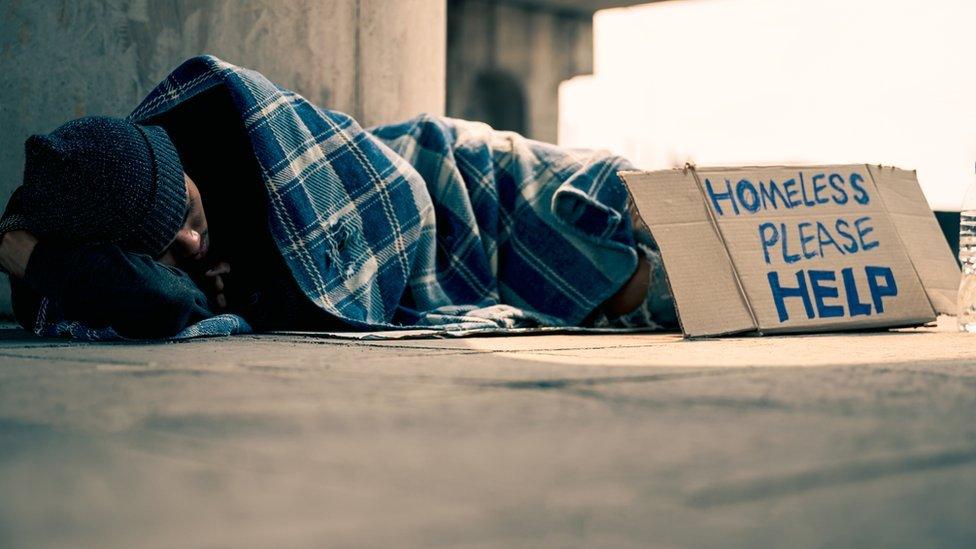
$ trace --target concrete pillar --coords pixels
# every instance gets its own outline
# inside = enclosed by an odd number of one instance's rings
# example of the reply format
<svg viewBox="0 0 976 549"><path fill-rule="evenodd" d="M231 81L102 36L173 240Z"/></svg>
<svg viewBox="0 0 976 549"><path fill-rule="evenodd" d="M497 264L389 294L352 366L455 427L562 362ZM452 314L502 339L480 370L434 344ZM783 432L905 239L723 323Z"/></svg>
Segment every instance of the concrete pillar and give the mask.
<svg viewBox="0 0 976 549"><path fill-rule="evenodd" d="M561 82L574 76L592 72L592 14L553 7L561 3L538 0L499 1L495 0L451 0L449 4L449 56L447 72L451 84L448 90L448 114L455 117L481 119L496 124L482 103L484 99L495 95L495 101L525 103L526 117L522 131L531 138L552 142L557 139L558 113L558 88ZM482 79L484 74L500 74L520 84L521 98L504 97L509 91L508 86L496 86ZM581 6L591 4L587 2L576 2ZM496 89L477 89L485 86Z"/></svg>
<svg viewBox="0 0 976 549"><path fill-rule="evenodd" d="M322 106L351 114L364 125L396 121L424 111L443 115L445 99L446 2L442 0L41 0L30 1L0 0L0 199L4 204L23 176L23 142L31 133L48 132L69 119L94 114L121 116L127 114L152 87L183 59L202 53L210 53L232 63L258 70L280 85L294 90ZM6 277L0 276L0 315L11 312Z"/></svg>

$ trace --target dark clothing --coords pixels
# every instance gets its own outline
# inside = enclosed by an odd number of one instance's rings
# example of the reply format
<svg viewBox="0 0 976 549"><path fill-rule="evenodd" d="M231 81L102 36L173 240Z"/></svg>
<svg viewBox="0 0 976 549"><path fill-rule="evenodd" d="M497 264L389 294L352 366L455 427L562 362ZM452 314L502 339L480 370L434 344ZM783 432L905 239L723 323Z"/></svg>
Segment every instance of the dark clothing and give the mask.
<svg viewBox="0 0 976 549"><path fill-rule="evenodd" d="M23 181L16 191L23 208L0 219L0 234L17 229L26 230L41 240L56 238L77 243L114 243L127 250L154 255L161 254L184 222L186 191L179 156L166 131L160 127L137 124L129 120L100 116L81 118L67 122L49 134L32 135L26 141Z"/></svg>
<svg viewBox="0 0 976 549"><path fill-rule="evenodd" d="M31 255L23 282L11 279L14 311L19 322L27 329L33 328L42 295L56 301L67 319L82 321L93 327L112 326L121 336L133 338L152 338L173 335L185 327L212 315L205 296L186 274L179 270L156 262L147 255L124 252L116 245L108 244L86 246L62 244L48 241L39 241Z"/></svg>
<svg viewBox="0 0 976 549"><path fill-rule="evenodd" d="M314 330L341 328L342 323L310 302L295 282L270 233L267 196L258 165L239 115L225 87L216 86L147 123L161 125L166 129L177 148L185 171L199 187L208 221L211 246L208 257L214 261L227 261L231 266L231 273L225 277L230 311L242 316L259 332L273 329Z"/></svg>
<svg viewBox="0 0 976 549"><path fill-rule="evenodd" d="M215 87L148 122L164 127L175 145L185 171L200 189L210 232L209 262L225 261L231 265L231 273L223 276L229 312L239 314L258 331L278 329L303 330L338 329L344 324L312 303L298 288L269 232L266 191L241 121L223 87ZM80 321L92 327L111 326L124 337L162 337L172 335L200 320L213 315L213 306L193 280L202 280L204 270L188 273L161 264L144 255L126 252L113 245L71 246L40 242L32 256L23 282L13 281L13 301L18 320L29 329L33 324L41 294L57 301L67 319Z"/></svg>

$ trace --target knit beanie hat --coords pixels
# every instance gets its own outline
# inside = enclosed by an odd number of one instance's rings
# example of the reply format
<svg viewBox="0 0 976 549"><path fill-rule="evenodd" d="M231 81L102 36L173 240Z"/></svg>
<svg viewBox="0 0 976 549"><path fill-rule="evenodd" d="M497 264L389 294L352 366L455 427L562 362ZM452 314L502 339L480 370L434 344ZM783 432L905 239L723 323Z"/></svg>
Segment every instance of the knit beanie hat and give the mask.
<svg viewBox="0 0 976 549"><path fill-rule="evenodd" d="M165 130L161 127L139 125L123 119L104 117L87 117L68 122L47 135L33 135L26 140L26 160L23 185L16 191L17 206L11 205L0 224L0 233L17 228L27 229L40 239L49 238L78 243L114 243L127 250L157 256L165 250L183 224L187 198L183 171L179 157Z"/></svg>

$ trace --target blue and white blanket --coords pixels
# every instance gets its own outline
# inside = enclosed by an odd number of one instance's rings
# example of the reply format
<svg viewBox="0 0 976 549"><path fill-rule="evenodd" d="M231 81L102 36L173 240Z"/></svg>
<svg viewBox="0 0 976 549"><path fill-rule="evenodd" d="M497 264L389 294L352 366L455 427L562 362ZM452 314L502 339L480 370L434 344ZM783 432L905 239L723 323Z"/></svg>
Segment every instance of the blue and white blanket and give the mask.
<svg viewBox="0 0 976 549"><path fill-rule="evenodd" d="M225 85L247 130L269 198L271 233L300 289L318 306L359 329L435 326L446 330L578 325L634 273L637 260L625 189L616 172L632 167L622 158L603 153L559 148L473 122L423 115L405 122L363 130L350 116L314 105L296 93L280 88L258 73L205 55L187 60L162 81L128 117L137 122L156 116L212 87ZM58 317L55 304L46 303L37 324L40 335L67 335L88 339L118 338L111 330L93 330ZM243 319L223 314L186 329L177 338L245 332L251 329Z"/></svg>

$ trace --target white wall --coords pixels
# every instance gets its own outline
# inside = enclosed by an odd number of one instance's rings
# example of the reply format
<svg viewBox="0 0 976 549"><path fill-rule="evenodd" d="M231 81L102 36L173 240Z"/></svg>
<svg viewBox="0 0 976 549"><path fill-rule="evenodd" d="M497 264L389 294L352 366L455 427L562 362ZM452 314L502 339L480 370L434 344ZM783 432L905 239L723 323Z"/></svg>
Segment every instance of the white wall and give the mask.
<svg viewBox="0 0 976 549"><path fill-rule="evenodd" d="M915 168L931 206L943 209L957 209L967 186L976 180L976 3L969 0L684 0L599 12L595 18L595 75L564 82L560 95L560 144L607 148L631 158L643 169L665 168L691 160L700 165L869 162Z"/></svg>

